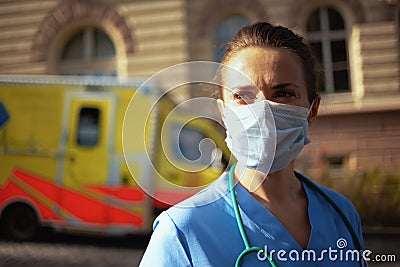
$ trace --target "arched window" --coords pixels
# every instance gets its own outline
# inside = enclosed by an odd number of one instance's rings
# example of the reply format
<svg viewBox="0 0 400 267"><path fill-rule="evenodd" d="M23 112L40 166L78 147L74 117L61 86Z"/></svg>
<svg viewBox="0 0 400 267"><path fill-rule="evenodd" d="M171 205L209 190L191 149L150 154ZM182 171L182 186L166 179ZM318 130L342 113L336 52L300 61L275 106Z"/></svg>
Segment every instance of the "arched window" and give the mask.
<svg viewBox="0 0 400 267"><path fill-rule="evenodd" d="M73 75L116 75L116 61L115 57L116 53L114 45L108 35L103 31L94 27L87 27L82 29L70 38L65 44L62 51L61 56L58 62L58 71L60 74Z"/></svg>
<svg viewBox="0 0 400 267"><path fill-rule="evenodd" d="M342 17L336 10L330 7L322 7L312 12L307 22L307 33L308 39L318 56L322 64L324 75L324 84L321 85L321 91L327 93L334 93L347 92L351 91L350 84L350 78L348 56L348 44L347 39L346 26Z"/></svg>
<svg viewBox="0 0 400 267"><path fill-rule="evenodd" d="M214 34L215 52L215 58L216 62L221 62L223 56L225 52L226 45L236 34L242 27L249 24L250 20L246 17L242 15L231 15L220 22L217 26Z"/></svg>

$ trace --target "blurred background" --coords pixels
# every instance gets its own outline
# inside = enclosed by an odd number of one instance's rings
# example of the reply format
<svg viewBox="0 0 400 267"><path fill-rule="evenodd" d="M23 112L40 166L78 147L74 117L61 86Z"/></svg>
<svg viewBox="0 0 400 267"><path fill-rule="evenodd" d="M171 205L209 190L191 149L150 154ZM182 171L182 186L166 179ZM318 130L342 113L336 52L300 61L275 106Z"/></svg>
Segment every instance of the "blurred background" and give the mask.
<svg viewBox="0 0 400 267"><path fill-rule="evenodd" d="M367 245L376 249L396 253L399 262L400 216L400 40L400 12L398 0L173 0L0 0L0 74L21 75L110 76L120 79L128 78L145 79L172 65L195 60L220 61L226 44L242 26L257 21L266 20L292 28L310 41L322 64L323 76L321 83L322 102L318 119L310 129L311 142L302 153L296 163L298 169L320 183L333 188L350 198L361 214ZM210 91L197 86L178 91L170 97L176 102L200 96L210 96ZM10 267L14 259L5 252L0 254L0 266L5 258ZM141 249L145 247L146 239L140 238L144 246L138 250L139 259ZM200 109L203 107L194 105L191 109ZM5 243L14 246L19 244Z"/></svg>

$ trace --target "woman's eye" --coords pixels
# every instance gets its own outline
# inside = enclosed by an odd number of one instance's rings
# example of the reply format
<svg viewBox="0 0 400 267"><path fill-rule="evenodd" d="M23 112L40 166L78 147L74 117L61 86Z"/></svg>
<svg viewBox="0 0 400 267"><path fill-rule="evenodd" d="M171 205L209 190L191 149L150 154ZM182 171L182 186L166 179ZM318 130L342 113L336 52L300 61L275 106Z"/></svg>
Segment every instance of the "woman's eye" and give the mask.
<svg viewBox="0 0 400 267"><path fill-rule="evenodd" d="M233 99L238 100L245 99L245 96L243 94L235 93L233 95Z"/></svg>
<svg viewBox="0 0 400 267"><path fill-rule="evenodd" d="M254 101L256 97L249 93L234 93L233 95L233 99L241 102L239 103L241 104L248 104L254 102Z"/></svg>
<svg viewBox="0 0 400 267"><path fill-rule="evenodd" d="M252 94L248 93L234 93L233 96L234 99L241 99L248 100L255 99L255 95L254 97Z"/></svg>
<svg viewBox="0 0 400 267"><path fill-rule="evenodd" d="M289 90L281 90L274 94L274 97L277 98L287 98L296 97L296 94L293 92Z"/></svg>

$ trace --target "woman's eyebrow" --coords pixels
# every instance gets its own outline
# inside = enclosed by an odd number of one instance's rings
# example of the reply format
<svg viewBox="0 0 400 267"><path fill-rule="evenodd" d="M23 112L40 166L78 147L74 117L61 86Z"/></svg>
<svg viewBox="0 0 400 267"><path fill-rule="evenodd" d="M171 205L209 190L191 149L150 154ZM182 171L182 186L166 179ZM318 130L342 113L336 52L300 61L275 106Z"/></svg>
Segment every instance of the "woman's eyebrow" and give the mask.
<svg viewBox="0 0 400 267"><path fill-rule="evenodd" d="M279 83L281 84L276 84L271 87L271 88L275 90L284 89L286 87L292 86L293 87L297 87L295 88L300 89L300 86L296 84L292 83Z"/></svg>
<svg viewBox="0 0 400 267"><path fill-rule="evenodd" d="M235 92L240 91L238 92L245 91L260 91L260 90L257 86L253 85L246 85L242 86L237 86L232 88L232 91Z"/></svg>

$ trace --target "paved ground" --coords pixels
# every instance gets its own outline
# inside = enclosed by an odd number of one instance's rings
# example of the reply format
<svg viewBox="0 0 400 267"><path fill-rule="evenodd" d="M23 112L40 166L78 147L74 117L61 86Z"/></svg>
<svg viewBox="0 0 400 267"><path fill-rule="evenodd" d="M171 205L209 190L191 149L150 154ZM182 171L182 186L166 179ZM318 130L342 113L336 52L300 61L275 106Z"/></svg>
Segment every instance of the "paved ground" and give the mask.
<svg viewBox="0 0 400 267"><path fill-rule="evenodd" d="M94 237L59 234L47 235L38 240L20 243L0 239L0 267L75 267L120 267L137 266L142 256L143 252L148 240L148 236L135 236L114 238ZM383 263L371 262L369 267L400 267L400 234L387 234L383 235L375 234L369 234L365 236L366 248L371 250L374 256L378 254L383 255L396 254L396 263Z"/></svg>
<svg viewBox="0 0 400 267"><path fill-rule="evenodd" d="M80 236L61 234L47 235L47 236L38 240L20 243L6 240L0 240L0 267L92 267L119 267L138 266L148 239L144 236L136 236L112 238Z"/></svg>
<svg viewBox="0 0 400 267"><path fill-rule="evenodd" d="M371 255L371 259L374 260L375 255L379 255L378 258L385 258L394 257L388 255L395 255L396 259L396 262L382 262L372 261L369 263L369 267L379 267L377 266L386 267L400 267L400 233L373 234L372 233L368 234L365 234L364 238L365 242L365 247L373 252Z"/></svg>

